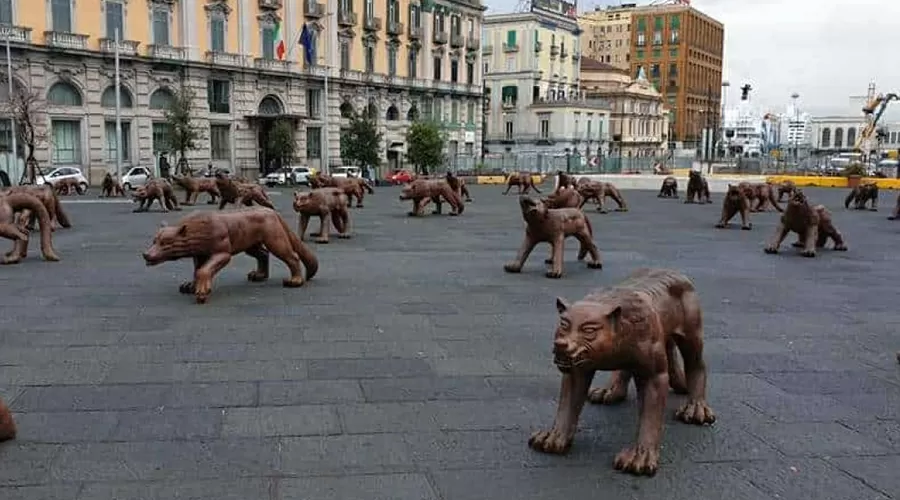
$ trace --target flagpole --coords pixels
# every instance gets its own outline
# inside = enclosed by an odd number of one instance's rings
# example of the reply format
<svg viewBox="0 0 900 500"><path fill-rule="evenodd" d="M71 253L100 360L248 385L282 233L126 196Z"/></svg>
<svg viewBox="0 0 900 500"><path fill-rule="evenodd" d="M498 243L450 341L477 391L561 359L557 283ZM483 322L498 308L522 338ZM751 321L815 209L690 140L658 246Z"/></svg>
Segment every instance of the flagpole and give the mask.
<svg viewBox="0 0 900 500"><path fill-rule="evenodd" d="M115 109L116 131L116 166L118 182L121 182L122 174L122 158L123 154L122 133L121 113L120 70L119 38L120 34L117 27L115 30L115 48L114 52L115 70Z"/></svg>

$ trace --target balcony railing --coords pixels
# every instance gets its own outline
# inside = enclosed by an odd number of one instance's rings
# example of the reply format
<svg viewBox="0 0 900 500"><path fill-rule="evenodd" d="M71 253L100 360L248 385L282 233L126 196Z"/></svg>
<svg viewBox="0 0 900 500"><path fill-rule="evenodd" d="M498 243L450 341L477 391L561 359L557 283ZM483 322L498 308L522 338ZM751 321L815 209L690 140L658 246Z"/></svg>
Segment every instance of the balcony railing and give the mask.
<svg viewBox="0 0 900 500"><path fill-rule="evenodd" d="M518 44L512 44L504 42L503 45L503 51L506 52L516 52L520 49Z"/></svg>
<svg viewBox="0 0 900 500"><path fill-rule="evenodd" d="M560 46L555 44L550 46L550 53L551 57L553 57L559 55L560 51Z"/></svg>
<svg viewBox="0 0 900 500"><path fill-rule="evenodd" d="M257 69L267 71L273 71L286 72L291 70L291 62L277 59L259 58L254 58L254 67Z"/></svg>
<svg viewBox="0 0 900 500"><path fill-rule="evenodd" d="M152 58L174 60L185 60L187 57L187 50L182 47L177 47L165 45L147 45L147 55Z"/></svg>
<svg viewBox="0 0 900 500"><path fill-rule="evenodd" d="M243 57L238 54L214 51L207 51L205 55L206 60L209 64L228 66L243 66Z"/></svg>
<svg viewBox="0 0 900 500"><path fill-rule="evenodd" d="M138 49L140 42L128 40L119 40L118 45L119 55L128 55L133 56L138 54ZM100 51L112 54L115 53L116 45L114 39L102 38L99 40L100 44Z"/></svg>
<svg viewBox="0 0 900 500"><path fill-rule="evenodd" d="M50 31L45 31L44 33L45 43L50 47L81 50L87 50L87 43L90 36L81 34L64 32Z"/></svg>
<svg viewBox="0 0 900 500"><path fill-rule="evenodd" d="M32 28L27 27L4 25L0 25L0 40L4 41L8 38L12 43L31 43L31 36Z"/></svg>
<svg viewBox="0 0 900 500"><path fill-rule="evenodd" d="M368 16L364 18L364 24L363 28L367 31L380 31L382 28L382 22L381 18L372 16Z"/></svg>
<svg viewBox="0 0 900 500"><path fill-rule="evenodd" d="M283 0L258 0L258 7L265 9L281 9L283 6Z"/></svg>
<svg viewBox="0 0 900 500"><path fill-rule="evenodd" d="M433 36L433 42L439 44L446 44L448 41L448 34L444 31L434 31Z"/></svg>
<svg viewBox="0 0 900 500"><path fill-rule="evenodd" d="M480 40L477 36L473 35L469 35L466 39L466 48L469 50L477 50L481 47Z"/></svg>
<svg viewBox="0 0 900 500"><path fill-rule="evenodd" d="M404 26L402 22L390 20L387 24L387 33L393 35L398 36L402 34L404 29Z"/></svg>
<svg viewBox="0 0 900 500"><path fill-rule="evenodd" d="M304 13L306 17L313 18L320 18L324 16L325 12L325 8L323 4L318 2L314 0L305 0L304 5Z"/></svg>
<svg viewBox="0 0 900 500"><path fill-rule="evenodd" d="M351 27L356 25L358 21L357 15L355 12L345 11L342 10L338 12L338 24L345 27Z"/></svg>
<svg viewBox="0 0 900 500"><path fill-rule="evenodd" d="M534 50L535 48L535 53L538 53L542 51L543 49L543 44L541 41L537 41L536 40Z"/></svg>
<svg viewBox="0 0 900 500"><path fill-rule="evenodd" d="M569 56L569 52L568 51L565 47L561 47L559 53L560 58L563 59L567 58Z"/></svg>
<svg viewBox="0 0 900 500"><path fill-rule="evenodd" d="M460 33L451 33L450 38L450 43L451 47L456 48L462 47L464 44L464 36Z"/></svg>
<svg viewBox="0 0 900 500"><path fill-rule="evenodd" d="M409 39L414 40L420 40L422 36L423 30L422 26L409 25L408 35Z"/></svg>

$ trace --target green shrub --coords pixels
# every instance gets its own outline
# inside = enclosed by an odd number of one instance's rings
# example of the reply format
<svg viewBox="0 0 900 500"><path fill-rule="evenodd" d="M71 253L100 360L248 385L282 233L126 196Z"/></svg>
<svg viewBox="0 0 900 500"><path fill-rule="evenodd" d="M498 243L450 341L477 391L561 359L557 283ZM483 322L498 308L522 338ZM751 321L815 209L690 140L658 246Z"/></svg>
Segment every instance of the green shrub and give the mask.
<svg viewBox="0 0 900 500"><path fill-rule="evenodd" d="M852 163L843 169L842 174L843 176L848 177L854 175L861 176L865 176L867 173L865 167L860 163Z"/></svg>

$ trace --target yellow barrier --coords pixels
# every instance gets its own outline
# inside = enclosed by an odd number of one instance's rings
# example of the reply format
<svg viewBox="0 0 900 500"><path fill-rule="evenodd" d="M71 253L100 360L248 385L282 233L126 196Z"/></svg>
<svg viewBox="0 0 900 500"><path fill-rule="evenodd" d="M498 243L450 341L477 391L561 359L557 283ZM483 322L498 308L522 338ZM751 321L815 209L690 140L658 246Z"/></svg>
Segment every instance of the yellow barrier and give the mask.
<svg viewBox="0 0 900 500"><path fill-rule="evenodd" d="M503 176L476 176L476 184L495 184L505 185L507 181L507 177ZM542 176L538 175L533 175L532 179L535 184L541 184L544 180Z"/></svg>
<svg viewBox="0 0 900 500"><path fill-rule="evenodd" d="M772 183L780 183L789 180L799 187L824 187L847 188L848 184L846 177L835 177L825 176L821 177L811 176L795 176L777 175L767 177L766 181ZM865 183L873 182L881 189L900 189L900 179L868 178L862 178L860 182Z"/></svg>

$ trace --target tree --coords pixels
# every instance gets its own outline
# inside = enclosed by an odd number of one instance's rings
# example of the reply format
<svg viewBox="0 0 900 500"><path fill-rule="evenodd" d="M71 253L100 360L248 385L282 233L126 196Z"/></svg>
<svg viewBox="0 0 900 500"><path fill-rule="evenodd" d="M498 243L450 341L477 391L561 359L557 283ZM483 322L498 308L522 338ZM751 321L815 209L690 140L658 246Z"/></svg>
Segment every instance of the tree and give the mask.
<svg viewBox="0 0 900 500"><path fill-rule="evenodd" d="M286 120L280 119L275 121L268 135L266 143L266 156L282 162L286 160L290 161L294 157L296 150L296 142L294 138L294 130L292 124Z"/></svg>
<svg viewBox="0 0 900 500"><path fill-rule="evenodd" d="M357 113L350 117L349 127L342 132L340 138L341 156L345 162L361 166L375 166L380 165L380 149L383 134L378 131L375 120L366 113Z"/></svg>
<svg viewBox="0 0 900 500"><path fill-rule="evenodd" d="M415 167L417 173L428 175L429 168L435 169L443 164L444 158L443 154L444 142L444 137L437 124L432 122L416 121L411 125L406 134L407 149L407 158Z"/></svg>
<svg viewBox="0 0 900 500"><path fill-rule="evenodd" d="M38 164L34 154L36 149L49 142L48 131L46 124L46 102L35 92L14 87L13 94L4 106L6 115L13 117L16 124L16 138L18 142L25 150L25 159L28 179L30 183L34 183ZM8 85L5 74L1 79L4 85Z"/></svg>
<svg viewBox="0 0 900 500"><path fill-rule="evenodd" d="M198 141L202 139L201 128L193 123L193 105L196 95L194 91L182 85L180 89L176 92L175 97L165 115L169 130L169 146L180 155L178 162L182 175L187 169L187 153L198 148Z"/></svg>

